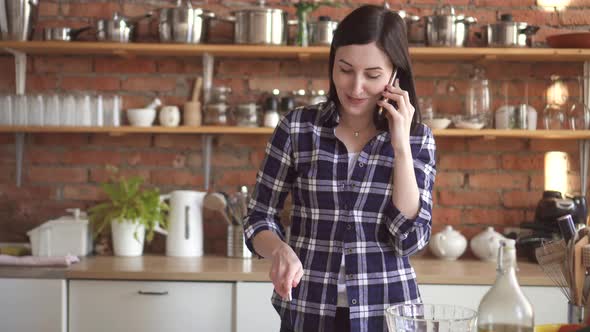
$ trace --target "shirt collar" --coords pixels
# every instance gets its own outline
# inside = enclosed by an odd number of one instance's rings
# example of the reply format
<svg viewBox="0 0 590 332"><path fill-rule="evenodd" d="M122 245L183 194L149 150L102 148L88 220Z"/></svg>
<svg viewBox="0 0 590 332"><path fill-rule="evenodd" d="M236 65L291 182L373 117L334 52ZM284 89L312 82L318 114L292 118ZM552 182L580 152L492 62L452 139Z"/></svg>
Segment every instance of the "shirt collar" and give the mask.
<svg viewBox="0 0 590 332"><path fill-rule="evenodd" d="M327 127L336 127L339 122L339 114L336 106L333 101L328 101L320 105L320 123Z"/></svg>

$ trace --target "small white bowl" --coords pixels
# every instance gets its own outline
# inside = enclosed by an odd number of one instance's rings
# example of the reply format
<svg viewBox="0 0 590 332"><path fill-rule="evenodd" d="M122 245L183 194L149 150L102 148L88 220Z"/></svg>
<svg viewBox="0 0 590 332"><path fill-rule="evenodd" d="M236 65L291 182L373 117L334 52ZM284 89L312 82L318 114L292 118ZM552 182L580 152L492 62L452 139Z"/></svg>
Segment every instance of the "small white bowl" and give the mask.
<svg viewBox="0 0 590 332"><path fill-rule="evenodd" d="M455 124L456 127L462 129L473 129L477 130L482 129L485 125L485 123L483 122L474 122L462 120L461 120L456 123Z"/></svg>
<svg viewBox="0 0 590 332"><path fill-rule="evenodd" d="M450 124L451 120L447 118L435 118L431 119L427 119L423 120L424 123L432 129L443 129L447 128Z"/></svg>
<svg viewBox="0 0 590 332"><path fill-rule="evenodd" d="M126 111L129 122L132 126L145 127L151 127L156 117L156 110L149 108L138 108L136 109L129 109Z"/></svg>

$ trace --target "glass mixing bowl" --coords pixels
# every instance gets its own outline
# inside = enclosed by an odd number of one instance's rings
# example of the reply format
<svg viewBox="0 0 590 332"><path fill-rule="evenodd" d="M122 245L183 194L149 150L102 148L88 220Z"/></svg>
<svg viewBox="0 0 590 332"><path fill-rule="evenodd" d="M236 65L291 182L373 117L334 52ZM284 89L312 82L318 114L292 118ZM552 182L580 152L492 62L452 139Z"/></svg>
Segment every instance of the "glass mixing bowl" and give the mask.
<svg viewBox="0 0 590 332"><path fill-rule="evenodd" d="M427 304L401 304L392 306L386 309L386 317L389 332L472 332L476 331L476 324L477 312L467 308L451 305Z"/></svg>

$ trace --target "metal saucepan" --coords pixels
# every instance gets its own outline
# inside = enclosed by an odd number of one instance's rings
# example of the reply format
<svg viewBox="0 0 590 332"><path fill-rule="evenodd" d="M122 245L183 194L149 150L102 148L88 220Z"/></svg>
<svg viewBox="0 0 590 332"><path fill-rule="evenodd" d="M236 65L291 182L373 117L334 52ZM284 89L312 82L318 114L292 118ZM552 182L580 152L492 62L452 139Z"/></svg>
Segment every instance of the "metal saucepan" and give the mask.
<svg viewBox="0 0 590 332"><path fill-rule="evenodd" d="M529 25L525 22L514 22L511 14L502 14L499 21L493 24L489 24L482 26L482 33L476 33L477 36L483 39L484 45L490 47L525 47L530 46L530 37L534 35L539 30L538 26Z"/></svg>
<svg viewBox="0 0 590 332"><path fill-rule="evenodd" d="M131 41L134 39L135 25L141 20L152 16L151 12L137 17L129 18L122 16L115 12L112 19L102 19L97 21L97 40L102 41L108 41L126 43Z"/></svg>
<svg viewBox="0 0 590 332"><path fill-rule="evenodd" d="M0 0L0 40L5 40L24 41L32 39L33 29L37 21L38 7L38 0Z"/></svg>
<svg viewBox="0 0 590 332"><path fill-rule="evenodd" d="M49 41L69 41L76 40L77 36L81 33L88 30L92 29L91 25L77 29L73 29L69 27L60 27L44 28L43 32L43 36L44 40Z"/></svg>
<svg viewBox="0 0 590 332"><path fill-rule="evenodd" d="M179 5L175 8L165 8L160 10L159 23L158 27L160 40L162 42L189 43L195 43L195 44L208 42L211 20L215 15L210 11L199 8L193 8L188 1L185 7Z"/></svg>
<svg viewBox="0 0 590 332"><path fill-rule="evenodd" d="M309 45L331 45L333 37L334 32L338 26L338 22L333 20L328 16L319 16L317 21L308 23L310 40Z"/></svg>
<svg viewBox="0 0 590 332"><path fill-rule="evenodd" d="M453 6L446 6L436 9L434 15L425 17L426 26L425 33L426 44L429 46L435 46L458 47L466 46L469 34L469 26L475 23L476 19L472 17L466 17L463 15L456 15Z"/></svg>
<svg viewBox="0 0 590 332"><path fill-rule="evenodd" d="M225 21L233 22L234 26L234 43L241 44L286 45L288 38L288 27L289 23L287 17L287 13L280 9L265 7L263 1L258 1L258 6L250 7L245 9L237 10L232 12L233 16L221 19Z"/></svg>

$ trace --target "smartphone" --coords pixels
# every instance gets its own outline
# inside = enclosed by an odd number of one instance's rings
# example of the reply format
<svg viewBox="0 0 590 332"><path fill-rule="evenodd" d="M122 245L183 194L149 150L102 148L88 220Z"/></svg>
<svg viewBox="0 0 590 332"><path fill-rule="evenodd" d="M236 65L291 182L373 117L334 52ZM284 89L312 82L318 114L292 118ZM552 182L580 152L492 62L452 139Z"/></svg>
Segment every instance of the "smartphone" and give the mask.
<svg viewBox="0 0 590 332"><path fill-rule="evenodd" d="M388 85L393 85L397 76L397 67L392 73L392 74L388 83ZM378 115L379 119L383 119L385 116L384 111L382 106L380 106L378 110ZM389 101L388 98L384 97L383 96L381 100L387 102Z"/></svg>

